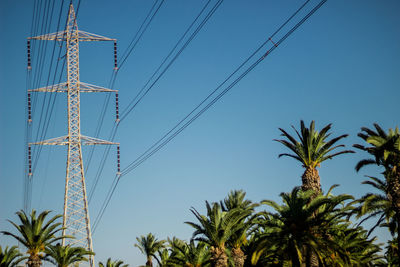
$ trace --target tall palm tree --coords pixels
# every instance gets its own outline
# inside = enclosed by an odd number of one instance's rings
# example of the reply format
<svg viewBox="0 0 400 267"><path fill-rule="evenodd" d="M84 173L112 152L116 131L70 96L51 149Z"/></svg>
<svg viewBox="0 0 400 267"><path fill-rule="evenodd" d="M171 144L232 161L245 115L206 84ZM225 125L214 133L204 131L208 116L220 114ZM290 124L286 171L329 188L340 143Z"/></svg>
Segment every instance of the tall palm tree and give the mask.
<svg viewBox="0 0 400 267"><path fill-rule="evenodd" d="M128 264L124 264L124 262L120 260L116 260L114 261L110 259L112 258L108 258L106 264L105 264L101 262L99 262L99 267L126 267L130 266Z"/></svg>
<svg viewBox="0 0 400 267"><path fill-rule="evenodd" d="M299 140L297 140L283 129L279 128L281 135L287 139L276 139L274 140L281 143L291 150L294 154L284 153L280 154L279 157L286 156L296 159L302 164L305 170L302 176L302 191L312 190L316 193L315 196L321 192L320 176L316 168L320 166L321 163L328 159L330 159L341 154L354 153L352 150L345 150L334 153L330 153L336 149L345 146L343 145L334 145L340 140L348 136L347 134L342 135L328 140L331 133L329 133L332 124L327 124L319 133L315 128L315 122L311 121L309 128L306 127L303 120L300 121L300 132L292 126L296 133Z"/></svg>
<svg viewBox="0 0 400 267"><path fill-rule="evenodd" d="M229 239L242 225L240 224L241 220L249 215L249 211L244 211L236 208L229 211L223 211L221 207L218 203L213 203L210 205L206 200L207 216L200 214L196 209L192 208L191 211L195 216L199 223L185 222L194 228L193 239L206 243L210 246L211 260L213 262L213 266L218 267L228 267L228 257L226 253L226 244Z"/></svg>
<svg viewBox="0 0 400 267"><path fill-rule="evenodd" d="M30 216L27 216L25 212L21 210L16 213L20 221L19 225L11 221L9 221L17 230L19 235L14 234L3 230L1 233L14 237L19 242L27 248L27 253L30 255L27 263L29 267L39 267L44 256L45 248L60 239L67 238L67 236L62 236L56 237L55 235L62 230L61 223L56 222L57 219L61 217L61 215L57 215L51 218L46 223L45 220L50 211L44 211L37 216L35 210L32 210Z"/></svg>
<svg viewBox="0 0 400 267"><path fill-rule="evenodd" d="M153 266L152 260L153 256L155 258L158 251L165 247L164 244L167 241L163 240L158 241L151 232L146 236L141 236L140 238L136 238L138 242L138 243L133 245L138 248L145 255L147 259L146 264L146 266Z"/></svg>
<svg viewBox="0 0 400 267"><path fill-rule="evenodd" d="M263 211L264 215L267 220L259 222L265 229L270 229L259 237L256 252L253 256L252 261L256 263L265 250L273 244L279 248L280 258L284 261L289 261L293 267L302 265L311 266L312 263L307 261L309 252L316 253L319 262L323 262L323 259L335 251L342 259L347 260L343 250L329 235L331 228L338 223L338 220L346 214L348 208L341 207L345 201L353 197L347 195L331 196L324 196L320 195L314 198L312 197L313 191L302 191L297 187L290 193L280 193L284 204L280 205L273 201L269 200L264 200L260 203L267 205L275 210L275 212ZM282 266L285 263L281 262Z"/></svg>
<svg viewBox="0 0 400 267"><path fill-rule="evenodd" d="M234 232L228 240L228 243L231 248L231 253L235 267L243 267L246 257L247 257L241 248L247 243L247 233L249 229L252 225L253 218L255 218L250 216L258 205L257 203L253 203L249 200L245 199L246 193L242 190L235 190L230 192L226 198L222 201L220 203L223 211L230 211L236 209L240 210L249 215L242 218L239 223L242 227L238 228L236 232Z"/></svg>
<svg viewBox="0 0 400 267"><path fill-rule="evenodd" d="M7 245L4 251L0 245L0 267L13 267L17 266L18 263L25 259L27 258L25 257L21 257L24 255L20 253L16 245L9 248Z"/></svg>
<svg viewBox="0 0 400 267"><path fill-rule="evenodd" d="M370 129L365 127L361 128L361 132L357 135L361 138L369 145L367 146L356 144L353 146L369 153L374 158L370 158L362 160L356 165L356 171L359 171L362 167L373 164L384 167L384 174L386 181L388 190L387 191L387 197L391 204L395 212L397 232L397 237L400 237L400 132L397 126L395 130L389 129L388 134L376 123L374 123L375 130ZM398 255L400 255L400 238L398 238Z"/></svg>
<svg viewBox="0 0 400 267"><path fill-rule="evenodd" d="M74 263L76 263L88 261L88 257L85 256L94 255L95 253L88 250L82 247L73 247L69 245L63 246L58 242L55 246L50 245L45 249L46 256L45 260L46 260L54 264L58 267L67 267Z"/></svg>

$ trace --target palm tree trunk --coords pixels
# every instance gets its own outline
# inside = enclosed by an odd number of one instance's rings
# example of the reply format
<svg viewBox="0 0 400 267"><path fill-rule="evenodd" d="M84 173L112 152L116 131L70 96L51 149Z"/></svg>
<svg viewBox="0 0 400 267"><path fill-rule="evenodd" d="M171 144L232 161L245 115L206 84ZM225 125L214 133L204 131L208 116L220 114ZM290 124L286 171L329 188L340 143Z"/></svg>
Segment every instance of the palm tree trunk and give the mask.
<svg viewBox="0 0 400 267"><path fill-rule="evenodd" d="M213 267L228 267L228 258L225 252L225 249L223 248L215 247L211 247L211 259Z"/></svg>
<svg viewBox="0 0 400 267"><path fill-rule="evenodd" d="M40 255L32 254L31 254L28 259L27 263L29 267L40 267L41 265L41 260L39 256Z"/></svg>
<svg viewBox="0 0 400 267"><path fill-rule="evenodd" d="M310 251L309 256L308 254L308 259L307 259L308 261L307 266L313 267L317 267L319 266L319 262L317 254L313 251Z"/></svg>
<svg viewBox="0 0 400 267"><path fill-rule="evenodd" d="M320 177L317 169L313 167L307 167L302 176L302 189L303 191L312 190L316 193L315 195L319 194L321 192Z"/></svg>
<svg viewBox="0 0 400 267"><path fill-rule="evenodd" d="M232 256L234 263L235 267L243 267L245 262L246 256L243 251L242 251L240 247L236 248L233 248L232 251Z"/></svg>
<svg viewBox="0 0 400 267"><path fill-rule="evenodd" d="M314 199L315 197L321 193L320 177L317 169L313 167L309 166L311 167L307 167L302 176L302 190L304 191L313 190L314 194L312 195L310 200ZM317 254L308 248L305 248L306 252L306 266L314 267L318 267L319 266Z"/></svg>
<svg viewBox="0 0 400 267"><path fill-rule="evenodd" d="M147 257L146 267L147 266L153 267L151 266L153 266L151 257Z"/></svg>

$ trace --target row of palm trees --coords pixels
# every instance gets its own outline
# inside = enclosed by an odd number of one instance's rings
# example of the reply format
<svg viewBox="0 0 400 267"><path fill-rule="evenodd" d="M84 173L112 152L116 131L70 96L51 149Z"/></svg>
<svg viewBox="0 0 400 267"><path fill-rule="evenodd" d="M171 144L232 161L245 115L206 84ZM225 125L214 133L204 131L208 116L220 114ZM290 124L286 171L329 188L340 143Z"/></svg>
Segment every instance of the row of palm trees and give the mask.
<svg viewBox="0 0 400 267"><path fill-rule="evenodd" d="M296 135L292 136L285 129L280 129L282 138L274 140L281 143L291 151L279 155L293 158L300 162L304 168L301 187L295 187L290 193L281 193L282 204L266 199L257 204L246 199L243 191L231 191L223 201L210 203L206 200L206 215L200 213L194 208L190 209L197 221L185 223L194 228L192 239L186 242L175 237L160 241L151 234L137 238L136 246L146 257L145 266L153 266L154 259L159 266L314 266L399 266L400 200L400 133L398 128L385 132L378 124L374 124L374 129L362 128L358 136L366 142L362 145L358 144L353 146L367 153L372 157L361 161L356 165L357 172L366 165L375 164L384 168L383 178L371 177L363 184L368 184L377 189L379 193L369 193L358 199L346 194L333 195L331 189L326 194L322 192L320 177L317 169L324 161L342 154L355 153L351 150L346 150L338 142L348 135L330 138L331 123L320 130L316 131L314 120L308 127L301 121L299 130L292 126ZM23 260L28 259L27 264L31 267L40 266L42 260L52 260L57 266L67 266L87 259L91 253L82 248L54 244L61 239L70 237L56 236L62 229L56 216L45 222L48 211L41 213L37 218L34 210L29 217L21 210L17 214L21 222L20 226L11 221L19 233L1 232L15 238L27 248L28 257L24 257L15 247L0 249L0 267L15 266ZM376 227L387 227L394 238L388 242L384 252L371 234ZM374 227L365 230L361 223L372 218L377 218ZM107 263L100 265L109 267L124 266L124 262L108 259Z"/></svg>
<svg viewBox="0 0 400 267"><path fill-rule="evenodd" d="M345 146L337 143L342 139L347 138L347 134L329 139L331 124L327 125L320 131L316 131L314 120L307 128L302 120L299 131L293 127L296 136L292 136L285 129L280 129L282 138L276 140L288 148L291 153L284 153L279 155L293 158L300 162L304 168L301 187L296 187L289 193L281 193L282 205L270 200L253 203L244 199L245 193L241 191L232 191L224 201L212 203L206 202L206 214L202 215L195 208L191 210L198 222L185 222L195 229L190 244L180 241L181 246L201 249L201 257L187 257L176 244L176 238L158 241L152 234L138 238L137 246L147 257L146 266L152 266L151 258L155 258L159 266L328 266L399 266L400 228L400 135L398 128L386 132L376 123L373 129L363 127L358 135L366 144L353 146L368 153L372 158L361 160L355 167L358 172L365 165L375 164L384 168L383 178L370 177L364 183L372 186L381 193L368 193L359 199L344 194L336 196L331 194L331 188L326 195L322 193L320 178L317 168L326 160L342 154L354 153L354 151L341 149ZM377 226L388 228L393 238L388 243L384 255L380 244L376 244L376 238L370 235ZM367 231L362 225L363 222L374 217L378 218L374 226ZM255 206L266 205L266 210L255 213ZM186 249L186 253L191 255L191 250ZM155 247L148 246L156 243Z"/></svg>
<svg viewBox="0 0 400 267"><path fill-rule="evenodd" d="M212 203L206 202L206 215L201 215L196 209L191 209L198 222L185 222L195 229L190 244L176 238L165 240L158 240L151 234L137 238L137 246L147 257L146 266L153 266L152 258L161 266L302 266L311 266L310 258L312 253L316 256L318 264L322 266L387 266L379 246L363 227L350 223L348 219L355 210L353 198L349 195L332 195L330 191L325 195L315 195L313 191L303 191L300 187L296 187L289 193L281 193L282 205L270 200L264 200L259 203L253 203L248 200L244 200L245 192L241 191L232 191L224 201ZM257 206L266 208L258 212L254 211ZM231 207L227 208L224 203L235 203Z"/></svg>

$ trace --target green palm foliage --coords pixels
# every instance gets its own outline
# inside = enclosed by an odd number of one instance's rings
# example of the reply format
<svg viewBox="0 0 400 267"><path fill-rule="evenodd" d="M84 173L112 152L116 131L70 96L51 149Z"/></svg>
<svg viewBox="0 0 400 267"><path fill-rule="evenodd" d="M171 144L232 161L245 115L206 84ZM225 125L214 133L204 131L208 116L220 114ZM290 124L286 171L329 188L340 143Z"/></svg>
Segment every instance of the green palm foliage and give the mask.
<svg viewBox="0 0 400 267"><path fill-rule="evenodd" d="M179 242L171 240L169 241L171 248L171 254L169 260L170 266L175 266L198 267L205 267L210 266L210 252L206 244L202 242L196 242L192 239L189 244L183 241L179 240Z"/></svg>
<svg viewBox="0 0 400 267"><path fill-rule="evenodd" d="M364 140L370 146L364 146L357 143L353 146L369 153L373 158L361 160L355 167L358 172L363 167L367 165L375 164L379 166L383 166L385 170L383 173L385 177L387 185L387 198L390 202L395 212L395 217L397 232L397 237L400 237L400 131L396 126L395 130L389 129L387 134L376 122L374 125L376 131L365 127L361 128L361 132L357 135ZM400 238L398 238L398 250L398 255L400 255Z"/></svg>
<svg viewBox="0 0 400 267"><path fill-rule="evenodd" d="M398 243L399 242L395 239L389 241L387 246L386 249L385 258L387 262L387 266L390 267L400 266L400 259L397 253L398 249L397 245Z"/></svg>
<svg viewBox="0 0 400 267"><path fill-rule="evenodd" d="M99 267L126 267L130 266L128 264L124 264L124 262L120 260L116 260L114 261L110 259L112 258L108 258L106 264L105 264L101 262L99 262Z"/></svg>
<svg viewBox="0 0 400 267"><path fill-rule="evenodd" d="M254 211L255 207L259 206L260 205L249 200L245 199L246 194L247 193L242 190L234 190L229 192L228 196L222 201L220 203L222 210L227 211L237 208L241 208L239 209Z"/></svg>
<svg viewBox="0 0 400 267"><path fill-rule="evenodd" d="M397 231L395 217L395 210L394 210L390 200L388 198L388 188L386 180L370 176L366 176L371 179L361 183L364 184L370 185L374 188L381 193L373 193L371 192L366 194L356 201L360 205L354 209L354 213L357 214L357 218L365 217L360 221L360 224L369 219L373 218L377 218L375 225L370 229L368 234L372 233L375 228L379 226L384 227L388 227L393 236L396 231Z"/></svg>
<svg viewBox="0 0 400 267"><path fill-rule="evenodd" d="M59 243L54 246L50 245L45 249L46 256L46 260L49 261L59 267L66 267L74 263L78 263L84 261L84 262L89 260L87 256L96 254L90 251L89 251L82 247L73 247L69 245L63 246Z"/></svg>
<svg viewBox="0 0 400 267"><path fill-rule="evenodd" d="M162 249L158 251L158 259L156 256L155 258L157 261L160 267L164 267L173 266L169 263L170 261L170 254L168 249L166 248L162 248Z"/></svg>
<svg viewBox="0 0 400 267"><path fill-rule="evenodd" d="M34 209L28 217L23 210L16 213L20 221L19 225L11 221L8 221L18 230L18 235L6 231L2 231L3 234L11 236L27 248L27 252L29 255L28 266L33 267L37 267L41 265L41 261L44 256L45 248L58 240L65 238L64 236L55 237L55 235L62 230L61 223L54 222L62 215L57 215L51 218L46 222L44 222L50 211L44 211L37 216Z"/></svg>
<svg viewBox="0 0 400 267"><path fill-rule="evenodd" d="M25 259L26 259L26 257L22 257L23 255L21 254L16 246L13 246L9 248L7 245L4 251L0 245L0 267L12 267L17 266L18 263Z"/></svg>
<svg viewBox="0 0 400 267"><path fill-rule="evenodd" d="M136 238L138 242L138 243L133 245L138 248L145 255L147 259L146 266L153 266L152 259L153 257L156 258L156 253L160 250L165 247L164 243L167 241L163 240L158 241L151 232L146 236L141 236L140 238Z"/></svg>
<svg viewBox="0 0 400 267"><path fill-rule="evenodd" d="M231 249L231 254L235 267L240 267L244 266L244 263L247 256L245 254L242 249L247 243L247 233L249 229L253 224L252 223L254 217L251 217L251 215L254 211L254 210L258 205L257 203L253 203L249 200L245 199L246 193L242 190L235 190L230 192L226 198L222 201L220 203L223 211L228 211L238 209L247 214L247 216L243 217L238 223L242 227L238 227L228 240L228 244Z"/></svg>
<svg viewBox="0 0 400 267"><path fill-rule="evenodd" d="M245 266L284 266L284 261L280 252L279 248L276 243L272 240L264 239L264 237L271 233L272 229L265 225L265 221L270 220L268 214L262 213L254 220L255 227L253 227L248 236L248 242L244 248L245 253L247 256L245 260ZM259 244L263 241L264 248L260 251Z"/></svg>
<svg viewBox="0 0 400 267"><path fill-rule="evenodd" d="M333 253L330 257L323 259L324 265L331 266L381 266L384 264L383 258L380 254L380 244L375 244L376 238L369 238L367 231L360 226L353 227L348 221L344 221L331 227L330 235L333 240L337 243L344 252L348 261L344 261L337 253Z"/></svg>
<svg viewBox="0 0 400 267"><path fill-rule="evenodd" d="M336 253L345 262L349 262L348 258L339 244L332 239L329 234L340 218L347 214L349 207L343 205L345 201L352 198L350 195L328 196L324 196L320 195L312 199L313 191L302 192L297 186L289 193L280 193L284 204L280 205L273 201L269 200L264 200L260 203L267 205L275 210L275 212L264 211L263 213L266 220L258 222L268 231L262 234L259 238L256 251L252 256L252 261L255 265L259 258L272 243L280 249L277 252L282 260L281 265L289 263L293 266L300 266L305 263L309 253L314 253L318 258L319 262L323 262L325 257L329 257L332 253Z"/></svg>
<svg viewBox="0 0 400 267"><path fill-rule="evenodd" d="M341 154L354 153L354 151L348 150L341 151L334 153L330 153L334 150L345 145L334 145L340 140L348 136L347 134L342 135L328 140L331 133L329 133L332 124L328 124L319 133L315 128L315 122L311 121L309 128L306 127L303 120L300 121L300 132L292 126L298 138L298 140L280 127L281 135L287 139L274 140L281 143L291 150L294 154L284 153L280 154L279 157L283 156L287 156L295 159L302 163L303 167L306 169L302 177L302 189L306 191L311 189L318 193L321 191L320 178L317 169L323 161L330 159Z"/></svg>
<svg viewBox="0 0 400 267"><path fill-rule="evenodd" d="M236 208L229 211L223 211L221 207L218 203L212 203L212 206L206 200L207 216L200 214L196 209L192 208L191 211L195 216L199 223L185 222L194 228L193 239L206 243L210 246L211 260L216 267L228 266L228 257L226 253L226 242L243 226L240 222L252 212L246 211Z"/></svg>
<svg viewBox="0 0 400 267"><path fill-rule="evenodd" d="M400 132L397 126L394 130L390 128L387 134L377 123L374 123L375 131L365 127L361 127L361 132L357 135L361 138L371 146L367 146L356 144L353 146L369 153L373 158L361 160L356 166L356 170L359 171L363 167L367 165L374 164L385 167L386 171L395 171L399 168L400 164Z"/></svg>

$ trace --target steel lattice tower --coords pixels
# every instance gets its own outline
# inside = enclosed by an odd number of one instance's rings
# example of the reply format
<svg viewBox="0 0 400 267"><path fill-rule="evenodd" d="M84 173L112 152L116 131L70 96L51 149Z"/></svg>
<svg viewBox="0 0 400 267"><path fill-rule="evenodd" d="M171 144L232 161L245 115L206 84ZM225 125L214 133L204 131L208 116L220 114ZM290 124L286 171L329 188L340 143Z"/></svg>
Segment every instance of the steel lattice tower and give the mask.
<svg viewBox="0 0 400 267"><path fill-rule="evenodd" d="M99 144L108 145L119 144L111 142L81 135L80 124L80 92L116 92L118 91L80 82L79 75L79 41L114 41L114 45L116 40L78 30L74 8L71 3L69 9L67 26L65 31L28 38L28 39L41 40L66 41L67 81L68 82L31 90L27 92L63 92L68 94L68 135L38 142L31 143L28 145L64 145L68 146L68 151L66 173L63 219L63 235L71 235L75 237L74 239L63 239L63 246L67 243L77 245L93 251L88 204L82 156L82 145L94 145ZM92 255L89 262L92 267L94 266L94 259Z"/></svg>

